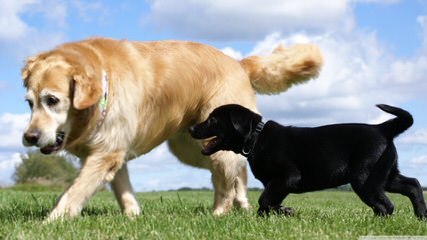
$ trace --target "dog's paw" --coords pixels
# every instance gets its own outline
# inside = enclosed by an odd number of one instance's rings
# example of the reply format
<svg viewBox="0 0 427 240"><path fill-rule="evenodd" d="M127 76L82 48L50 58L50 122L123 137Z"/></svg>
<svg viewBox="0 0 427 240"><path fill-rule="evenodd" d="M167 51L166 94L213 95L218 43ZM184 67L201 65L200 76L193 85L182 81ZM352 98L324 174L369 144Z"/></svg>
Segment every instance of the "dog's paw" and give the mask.
<svg viewBox="0 0 427 240"><path fill-rule="evenodd" d="M274 209L274 212L279 215L290 216L294 216L295 212L292 208L283 206L278 206L278 207Z"/></svg>
<svg viewBox="0 0 427 240"><path fill-rule="evenodd" d="M287 207L281 205L273 207L265 208L260 207L258 210L258 216L263 217L268 217L271 210L274 214L280 215L287 216L294 216L295 212L293 208Z"/></svg>
<svg viewBox="0 0 427 240"><path fill-rule="evenodd" d="M417 216L420 220L427 221L427 209L425 212L421 214L417 214Z"/></svg>
<svg viewBox="0 0 427 240"><path fill-rule="evenodd" d="M128 207L130 206L126 207L128 208L123 209L123 213L129 218L133 220L134 219L138 216L140 215L141 211L140 207L137 205L133 206Z"/></svg>
<svg viewBox="0 0 427 240"><path fill-rule="evenodd" d="M223 208L217 207L219 208L214 209L213 214L213 216L221 216L226 214L226 210Z"/></svg>
<svg viewBox="0 0 427 240"><path fill-rule="evenodd" d="M236 201L235 204L237 207L238 208L244 210L250 210L251 208L250 204L246 201Z"/></svg>
<svg viewBox="0 0 427 240"><path fill-rule="evenodd" d="M69 215L67 215L58 211L52 211L49 215L43 222L43 224L48 224L52 223L56 221L60 221L61 222L65 220L66 218L70 219L73 217Z"/></svg>
<svg viewBox="0 0 427 240"><path fill-rule="evenodd" d="M268 217L270 209L268 208L264 208L260 207L257 212L258 216L261 217Z"/></svg>

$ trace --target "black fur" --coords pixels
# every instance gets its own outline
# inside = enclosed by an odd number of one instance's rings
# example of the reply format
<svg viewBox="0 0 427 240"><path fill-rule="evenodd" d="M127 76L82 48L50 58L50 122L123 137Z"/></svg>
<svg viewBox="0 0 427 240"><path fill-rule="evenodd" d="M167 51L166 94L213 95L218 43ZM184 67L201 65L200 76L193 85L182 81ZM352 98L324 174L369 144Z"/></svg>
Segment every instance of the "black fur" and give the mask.
<svg viewBox="0 0 427 240"><path fill-rule="evenodd" d="M340 124L309 128L282 126L273 121L268 121L262 129L261 116L239 105L230 104L219 107L210 114L207 120L191 128L190 133L194 138L203 139L214 137L201 152L207 156L221 150L229 150L246 155L252 171L255 177L262 182L265 188L259 199L259 215L266 215L272 210L279 213L288 214L292 213L292 209L281 206L283 199L290 193L301 193L335 187L349 183L361 200L371 207L376 215L391 215L394 208L384 191L403 194L411 200L416 216L423 219L427 218L426 207L422 190L417 179L405 177L399 173L397 162L397 152L392 139L403 132L413 124L412 116L407 112L401 109L386 105L376 105L381 109L398 117L377 125L359 124Z"/></svg>

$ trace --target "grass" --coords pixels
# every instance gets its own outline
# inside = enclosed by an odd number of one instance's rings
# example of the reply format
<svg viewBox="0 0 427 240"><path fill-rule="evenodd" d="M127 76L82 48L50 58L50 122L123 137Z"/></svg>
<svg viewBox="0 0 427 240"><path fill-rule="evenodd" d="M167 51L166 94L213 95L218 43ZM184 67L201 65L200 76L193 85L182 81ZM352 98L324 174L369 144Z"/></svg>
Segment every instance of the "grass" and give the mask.
<svg viewBox="0 0 427 240"><path fill-rule="evenodd" d="M360 236L367 235L427 235L427 222L418 220L414 215L411 204L407 198L397 195L389 195L395 206L395 214L391 217L374 217L372 211L360 201L354 193L350 192L326 191L295 195L291 195L285 200L286 205L294 208L297 213L292 217L272 216L268 218L261 218L256 216L257 201L260 191L250 191L249 196L253 209L249 211L234 210L228 215L221 217L214 217L211 213L211 207L213 195L212 191L177 191L142 193L138 193L137 197L142 207L142 215L133 220L129 219L122 215L112 193L105 191L98 193L83 210L82 217L55 222L51 224L42 224L43 219L54 204L61 191L48 191L41 189L34 191L28 191L24 188L0 190L0 239L356 239Z"/></svg>

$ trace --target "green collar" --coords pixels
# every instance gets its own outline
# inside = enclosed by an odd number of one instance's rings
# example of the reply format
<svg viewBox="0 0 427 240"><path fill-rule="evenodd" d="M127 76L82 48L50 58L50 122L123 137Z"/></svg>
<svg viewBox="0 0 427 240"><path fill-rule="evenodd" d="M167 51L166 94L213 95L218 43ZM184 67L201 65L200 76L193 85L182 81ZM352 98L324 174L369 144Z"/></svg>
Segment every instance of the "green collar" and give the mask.
<svg viewBox="0 0 427 240"><path fill-rule="evenodd" d="M102 123L105 118L107 113L108 103L108 93L109 87L108 78L107 74L105 70L102 70L102 86L103 92L102 97L99 102L100 118L98 122L97 127L99 127Z"/></svg>

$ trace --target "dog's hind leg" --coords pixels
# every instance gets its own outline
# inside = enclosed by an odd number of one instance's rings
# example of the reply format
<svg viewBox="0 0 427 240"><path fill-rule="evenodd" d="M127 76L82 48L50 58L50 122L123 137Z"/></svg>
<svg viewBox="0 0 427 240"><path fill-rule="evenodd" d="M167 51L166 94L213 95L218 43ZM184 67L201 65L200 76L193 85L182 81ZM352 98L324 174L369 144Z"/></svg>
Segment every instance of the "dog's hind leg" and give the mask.
<svg viewBox="0 0 427 240"><path fill-rule="evenodd" d="M383 171L380 172L375 169L370 174L366 181L359 176L364 176L364 174L357 174L358 178L357 176L351 183L353 189L363 202L373 209L374 213L378 216L383 216L390 215L394 212L394 207L389 198L385 195L384 188L384 179L387 179L387 173L385 176Z"/></svg>
<svg viewBox="0 0 427 240"><path fill-rule="evenodd" d="M247 173L242 169L246 168L246 163L243 156L227 151L221 151L211 155L211 164L212 180L214 187L215 194L214 203L214 215L222 215L230 210L234 201L242 208L246 209L250 207L246 195L246 185L247 177L241 175Z"/></svg>
<svg viewBox="0 0 427 240"><path fill-rule="evenodd" d="M385 194L384 190L383 190L378 186L374 186L368 183L366 183L362 186L358 184L352 183L352 187L355 192L360 198L363 202L373 209L375 215L380 216L386 216L392 214L394 210L394 206L389 199Z"/></svg>
<svg viewBox="0 0 427 240"><path fill-rule="evenodd" d="M352 179L350 182L355 192L361 199L364 202L373 209L375 215L382 216L390 215L393 213L394 207L390 200L385 194L385 186L393 170L396 166L397 160L395 147L392 145L388 145L380 155L374 155L365 161L360 161L366 164L364 165L360 165L358 170L353 170ZM369 163L376 163L370 167Z"/></svg>
<svg viewBox="0 0 427 240"><path fill-rule="evenodd" d="M138 203L135 197L129 178L127 165L128 164L124 163L120 170L118 170L112 182L111 181L111 186L113 190L117 200L121 208L123 213L130 217L136 216L140 214L140 208Z"/></svg>
<svg viewBox="0 0 427 240"><path fill-rule="evenodd" d="M234 202L237 207L244 209L249 209L250 207L247 197L247 169L246 165L242 165L244 166L241 166L236 178L235 182L235 186L236 196Z"/></svg>
<svg viewBox="0 0 427 240"><path fill-rule="evenodd" d="M108 182L112 181L116 173L122 166L126 152L127 151L119 151L111 153L103 153L99 152L91 155L84 160L79 174L72 184L61 196L58 202L49 215L46 221L50 222L56 219L68 216L70 217L77 216L81 211L85 203L96 191L98 189Z"/></svg>
<svg viewBox="0 0 427 240"><path fill-rule="evenodd" d="M415 214L418 218L423 219L427 219L427 215L426 206L421 186L417 179L413 178L409 178L397 173L390 177L389 181L386 186L386 191L394 193L399 193L406 196L410 199L414 209Z"/></svg>

